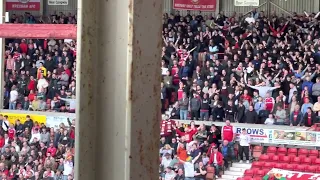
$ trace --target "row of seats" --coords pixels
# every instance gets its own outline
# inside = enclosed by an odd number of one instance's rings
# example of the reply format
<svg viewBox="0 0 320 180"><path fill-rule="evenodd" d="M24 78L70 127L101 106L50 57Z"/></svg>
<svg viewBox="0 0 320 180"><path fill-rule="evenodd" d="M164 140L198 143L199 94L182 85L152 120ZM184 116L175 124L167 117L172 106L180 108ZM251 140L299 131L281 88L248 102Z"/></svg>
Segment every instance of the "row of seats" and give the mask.
<svg viewBox="0 0 320 180"><path fill-rule="evenodd" d="M310 156L308 157L304 155L298 155L300 156L295 155L291 155L287 156L283 155L284 156L279 155L275 155L271 156L266 154L264 154L260 156L259 161L256 161L252 163L255 164L260 164L264 162L268 162L283 163L295 163L300 164L298 163L307 164L312 164L314 163L320 165L320 158L319 158L315 156Z"/></svg>
<svg viewBox="0 0 320 180"><path fill-rule="evenodd" d="M298 149L296 148L290 148L280 147L278 148L273 146L269 146L267 149L266 153L269 155L276 155L274 154L281 155L297 155L314 156L319 157L319 151L314 149L311 150L303 148Z"/></svg>
<svg viewBox="0 0 320 180"><path fill-rule="evenodd" d="M246 170L243 178L239 178L236 180L251 180L260 179L264 176L273 168L283 169L286 170L303 172L316 173L320 173L320 164L319 151L315 149L311 150L303 148L290 148L270 146L264 152L264 148L261 146L255 146L253 149L253 156L257 161L253 161L251 169ZM265 152L265 154L262 153Z"/></svg>
<svg viewBox="0 0 320 180"><path fill-rule="evenodd" d="M236 179L239 180L261 180L261 177L252 177L254 178L250 177L240 177Z"/></svg>

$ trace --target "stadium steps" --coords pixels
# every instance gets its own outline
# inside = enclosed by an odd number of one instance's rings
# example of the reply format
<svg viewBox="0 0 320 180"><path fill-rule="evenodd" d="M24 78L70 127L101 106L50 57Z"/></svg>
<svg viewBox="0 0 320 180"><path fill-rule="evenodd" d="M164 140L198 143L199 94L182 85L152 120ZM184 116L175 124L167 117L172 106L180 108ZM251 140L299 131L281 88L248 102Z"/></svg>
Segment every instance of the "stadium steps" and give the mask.
<svg viewBox="0 0 320 180"><path fill-rule="evenodd" d="M240 177L243 177L244 173L244 171L251 168L251 162L250 164L244 163L240 163L236 162L238 163L234 163L231 165L233 166L228 169L230 170L225 171L221 178L218 178L218 180L235 180Z"/></svg>

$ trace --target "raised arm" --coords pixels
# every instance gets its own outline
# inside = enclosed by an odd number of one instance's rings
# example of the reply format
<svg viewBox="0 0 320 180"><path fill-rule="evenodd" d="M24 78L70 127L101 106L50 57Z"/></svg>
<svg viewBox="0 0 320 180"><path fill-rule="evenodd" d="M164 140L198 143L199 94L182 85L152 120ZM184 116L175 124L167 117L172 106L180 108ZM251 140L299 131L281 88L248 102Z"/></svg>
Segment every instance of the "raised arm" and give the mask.
<svg viewBox="0 0 320 180"><path fill-rule="evenodd" d="M195 46L195 47L191 49L191 50L187 52L189 54L197 48L197 46Z"/></svg>
<svg viewBox="0 0 320 180"><path fill-rule="evenodd" d="M199 153L192 161L193 164L198 160L201 155L201 152L199 152Z"/></svg>

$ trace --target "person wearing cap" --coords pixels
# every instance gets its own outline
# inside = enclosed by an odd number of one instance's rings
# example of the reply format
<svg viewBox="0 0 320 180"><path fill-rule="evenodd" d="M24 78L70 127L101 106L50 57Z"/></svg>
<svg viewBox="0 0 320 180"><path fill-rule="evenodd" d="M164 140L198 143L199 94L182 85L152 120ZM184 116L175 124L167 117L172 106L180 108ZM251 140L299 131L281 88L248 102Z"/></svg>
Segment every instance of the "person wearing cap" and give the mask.
<svg viewBox="0 0 320 180"><path fill-rule="evenodd" d="M218 151L218 146L214 146L216 147L213 147L213 151L210 156L208 164L215 168L215 172L216 178L218 178L220 171L221 167L222 169L223 161L224 157L223 157L222 153Z"/></svg>
<svg viewBox="0 0 320 180"><path fill-rule="evenodd" d="M247 129L243 128L241 133L239 137L239 149L240 163L243 163L243 154L245 154L246 159L246 163L249 163L249 150L251 139L250 135L248 135L246 130Z"/></svg>

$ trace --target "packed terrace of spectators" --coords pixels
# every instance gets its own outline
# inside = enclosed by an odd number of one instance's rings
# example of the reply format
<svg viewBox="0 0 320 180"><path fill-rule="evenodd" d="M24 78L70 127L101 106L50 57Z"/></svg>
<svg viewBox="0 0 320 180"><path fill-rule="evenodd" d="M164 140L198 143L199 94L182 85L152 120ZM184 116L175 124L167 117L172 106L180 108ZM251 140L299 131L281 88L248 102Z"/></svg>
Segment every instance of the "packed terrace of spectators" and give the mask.
<svg viewBox="0 0 320 180"><path fill-rule="evenodd" d="M162 113L166 114L160 126L161 130L161 142L160 149L161 161L160 179L187 179L205 179L206 174L214 172L216 176L220 176L222 167L228 168L228 160L237 158L233 151L234 139L230 134L234 131L230 123L235 122L241 123L292 126L304 126L309 127L319 121L320 111L320 79L319 70L320 54L319 13L309 13L299 14L295 13L287 17L272 12L269 17L263 12L255 9L248 15L242 18L235 13L228 17L223 12L213 15L191 14L190 12L185 16L180 15L178 11L174 14L163 14L163 41L161 69L162 73L161 91ZM196 127L194 123L184 128L183 126L170 119L174 119L215 122L227 122L226 129L220 130L214 125L208 128L204 126ZM245 156L249 151L246 146L250 143L244 131L244 140L240 146L244 146L240 156L242 161L244 152ZM225 131L226 137L221 137L220 131Z"/></svg>
<svg viewBox="0 0 320 180"><path fill-rule="evenodd" d="M6 39L5 56L5 74L4 109L16 110L35 111L66 112L75 113L76 97L75 91L76 83L76 42L70 39L59 40L53 39ZM35 18L30 13L26 13L20 16L13 14L10 20L11 23L23 23L32 24L39 23L62 24L76 24L76 16L70 13L66 15L62 13L50 15L45 22L43 17Z"/></svg>

